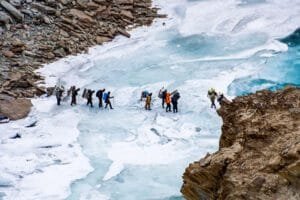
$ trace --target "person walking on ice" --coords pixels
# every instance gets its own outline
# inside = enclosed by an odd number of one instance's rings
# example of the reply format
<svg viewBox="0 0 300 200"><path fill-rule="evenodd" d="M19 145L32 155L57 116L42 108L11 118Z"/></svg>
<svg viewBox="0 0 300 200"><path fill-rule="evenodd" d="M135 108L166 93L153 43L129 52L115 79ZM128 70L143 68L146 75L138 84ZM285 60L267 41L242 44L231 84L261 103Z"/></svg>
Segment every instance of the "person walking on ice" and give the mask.
<svg viewBox="0 0 300 200"><path fill-rule="evenodd" d="M211 102L211 108L215 108L216 110L215 100L217 96L217 93L214 88L212 88L209 90L207 95Z"/></svg>
<svg viewBox="0 0 300 200"><path fill-rule="evenodd" d="M173 95L171 99L173 108L173 113L177 113L178 111L178 101L180 97L180 93L176 90L176 91Z"/></svg>
<svg viewBox="0 0 300 200"><path fill-rule="evenodd" d="M111 92L109 90L109 92L104 94L103 98L106 104L105 107L106 110L107 106L109 106L111 110L112 108L113 110L110 99L115 98L112 96L110 96Z"/></svg>
<svg viewBox="0 0 300 200"><path fill-rule="evenodd" d="M76 90L76 86L73 86L71 90L71 106L76 105L77 105L76 96L77 98L78 93L80 90L80 88L77 88Z"/></svg>
<svg viewBox="0 0 300 200"><path fill-rule="evenodd" d="M164 89L164 87L160 89L158 97L162 99L162 108L164 109L165 102L167 91L168 90Z"/></svg>
<svg viewBox="0 0 300 200"><path fill-rule="evenodd" d="M147 95L145 103L145 109L147 110L151 110L151 103L152 97L152 93L151 93Z"/></svg>
<svg viewBox="0 0 300 200"><path fill-rule="evenodd" d="M61 105L62 95L63 97L64 87L62 86L55 86L55 95L57 100L57 104L58 106Z"/></svg>
<svg viewBox="0 0 300 200"><path fill-rule="evenodd" d="M91 105L89 106L93 107L92 97L94 92L96 91L92 90L89 89L87 92L87 105Z"/></svg>
<svg viewBox="0 0 300 200"><path fill-rule="evenodd" d="M98 90L96 94L97 98L98 96L99 104L99 108L102 108L103 106L103 100L102 102L104 91L105 93L105 89L101 89L103 90Z"/></svg>
<svg viewBox="0 0 300 200"><path fill-rule="evenodd" d="M171 112L171 93L168 93L167 91L165 99L166 106L167 104L166 108L166 112Z"/></svg>

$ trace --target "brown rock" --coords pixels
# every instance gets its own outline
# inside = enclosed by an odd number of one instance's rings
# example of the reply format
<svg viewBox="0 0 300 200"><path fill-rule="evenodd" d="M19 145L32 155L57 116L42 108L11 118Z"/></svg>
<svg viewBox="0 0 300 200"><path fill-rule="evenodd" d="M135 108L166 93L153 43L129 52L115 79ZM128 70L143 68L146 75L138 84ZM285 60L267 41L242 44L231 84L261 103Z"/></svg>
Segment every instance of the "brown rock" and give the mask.
<svg viewBox="0 0 300 200"><path fill-rule="evenodd" d="M83 12L77 9L72 9L71 8L70 13L75 19L77 19L82 22L86 23L90 23L91 24L96 22L89 16Z"/></svg>
<svg viewBox="0 0 300 200"><path fill-rule="evenodd" d="M132 11L122 10L120 14L125 17L131 20L135 19L134 18L131 12Z"/></svg>
<svg viewBox="0 0 300 200"><path fill-rule="evenodd" d="M14 56L15 54L11 51L4 51L2 52L4 56L10 58Z"/></svg>
<svg viewBox="0 0 300 200"><path fill-rule="evenodd" d="M256 199L263 200L286 199L300 199L300 120L289 110L299 108L300 104L300 88L287 88L286 89L273 93L269 91L261 91L251 95L235 98L232 103L224 102L218 112L223 120L222 132L219 151L206 157L200 161L189 165L183 176L183 185L181 191L186 199L190 200L209 199Z"/></svg>
<svg viewBox="0 0 300 200"><path fill-rule="evenodd" d="M25 46L25 43L21 41L21 40L17 38L18 39L16 39L12 42L12 46L15 47L21 47Z"/></svg>
<svg viewBox="0 0 300 200"><path fill-rule="evenodd" d="M13 99L15 100L10 100L8 101L4 100L0 100L0 114L1 114L8 117L12 120L16 120L21 119L27 116L29 113L32 105L30 100L28 99Z"/></svg>
<svg viewBox="0 0 300 200"><path fill-rule="evenodd" d="M113 0L114 3L119 4L126 4L124 5L129 4L133 4L133 0Z"/></svg>
<svg viewBox="0 0 300 200"><path fill-rule="evenodd" d="M111 41L111 38L102 36L97 36L96 39L97 44L101 44L106 42Z"/></svg>

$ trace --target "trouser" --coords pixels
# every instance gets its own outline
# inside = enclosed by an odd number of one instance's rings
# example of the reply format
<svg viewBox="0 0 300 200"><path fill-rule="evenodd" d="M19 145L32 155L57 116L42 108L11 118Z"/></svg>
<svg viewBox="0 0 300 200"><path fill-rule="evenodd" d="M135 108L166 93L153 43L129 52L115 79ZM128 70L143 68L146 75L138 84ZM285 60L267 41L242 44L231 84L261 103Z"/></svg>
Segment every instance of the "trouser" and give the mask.
<svg viewBox="0 0 300 200"><path fill-rule="evenodd" d="M216 110L215 99L213 98L211 98L211 108L215 108Z"/></svg>
<svg viewBox="0 0 300 200"><path fill-rule="evenodd" d="M77 104L75 95L74 97L72 96L71 102L71 106L74 105L76 105Z"/></svg>
<svg viewBox="0 0 300 200"><path fill-rule="evenodd" d="M177 103L173 103L173 112L176 113L178 112L178 104Z"/></svg>
<svg viewBox="0 0 300 200"><path fill-rule="evenodd" d="M146 111L147 110L151 110L150 105L150 103L146 103L145 106Z"/></svg>
<svg viewBox="0 0 300 200"><path fill-rule="evenodd" d="M91 105L92 108L93 106L92 99L88 99L87 104L87 105Z"/></svg>
<svg viewBox="0 0 300 200"><path fill-rule="evenodd" d="M169 103L167 103L166 112L171 112L171 104Z"/></svg>
<svg viewBox="0 0 300 200"><path fill-rule="evenodd" d="M110 101L106 101L106 103L105 107L106 109L109 104L110 109L113 109Z"/></svg>
<svg viewBox="0 0 300 200"><path fill-rule="evenodd" d="M164 108L165 100L166 99L162 98L162 108Z"/></svg>
<svg viewBox="0 0 300 200"><path fill-rule="evenodd" d="M100 98L99 96L99 108L103 107L102 97Z"/></svg>
<svg viewBox="0 0 300 200"><path fill-rule="evenodd" d="M57 105L60 105L61 99L60 97L57 97Z"/></svg>

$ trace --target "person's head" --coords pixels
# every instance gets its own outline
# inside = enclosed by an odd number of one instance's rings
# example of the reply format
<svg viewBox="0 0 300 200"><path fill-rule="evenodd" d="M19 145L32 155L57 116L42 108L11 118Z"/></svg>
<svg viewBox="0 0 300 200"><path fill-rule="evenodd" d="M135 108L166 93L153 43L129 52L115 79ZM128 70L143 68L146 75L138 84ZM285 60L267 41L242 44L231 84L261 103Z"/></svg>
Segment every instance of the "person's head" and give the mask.
<svg viewBox="0 0 300 200"><path fill-rule="evenodd" d="M109 90L108 95L111 93Z"/></svg>
<svg viewBox="0 0 300 200"><path fill-rule="evenodd" d="M103 88L103 91L105 91L105 88Z"/></svg>
<svg viewBox="0 0 300 200"><path fill-rule="evenodd" d="M152 93L150 93L149 96L152 96Z"/></svg>

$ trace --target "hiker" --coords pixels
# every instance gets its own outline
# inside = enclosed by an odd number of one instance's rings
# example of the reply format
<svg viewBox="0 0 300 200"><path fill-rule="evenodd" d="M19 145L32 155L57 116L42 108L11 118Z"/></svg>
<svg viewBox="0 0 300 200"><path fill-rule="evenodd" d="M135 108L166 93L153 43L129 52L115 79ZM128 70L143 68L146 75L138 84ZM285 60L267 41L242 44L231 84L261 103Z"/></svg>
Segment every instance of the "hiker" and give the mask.
<svg viewBox="0 0 300 200"><path fill-rule="evenodd" d="M99 100L99 108L102 108L103 106L103 100L102 102L103 95L104 91L105 93L105 88L101 89L103 90L98 90L96 94L96 98L97 96Z"/></svg>
<svg viewBox="0 0 300 200"><path fill-rule="evenodd" d="M77 98L78 93L80 90L80 88L75 89L77 88L74 86L73 86L71 90L71 106L76 105L77 105L76 96Z"/></svg>
<svg viewBox="0 0 300 200"><path fill-rule="evenodd" d="M64 90L64 87L63 86L57 87L59 86L55 86L55 93L57 101L57 105L59 106L60 105Z"/></svg>
<svg viewBox="0 0 300 200"><path fill-rule="evenodd" d="M92 96L95 91L93 90L88 89L87 92L87 105L91 105L91 107L93 107Z"/></svg>
<svg viewBox="0 0 300 200"><path fill-rule="evenodd" d="M215 108L216 110L215 100L217 96L217 94L215 90L216 89L211 88L208 92L208 97L210 98L211 102L211 108Z"/></svg>
<svg viewBox="0 0 300 200"><path fill-rule="evenodd" d="M159 98L163 99L162 100L162 108L164 108L165 101L167 92L166 88L165 90L164 87L160 89L159 94Z"/></svg>
<svg viewBox="0 0 300 200"><path fill-rule="evenodd" d="M166 107L166 112L171 112L171 94L167 92L165 96L167 96L165 98L165 102L167 106Z"/></svg>
<svg viewBox="0 0 300 200"><path fill-rule="evenodd" d="M152 93L151 93L147 95L145 103L145 109L147 110L151 110L151 103L152 97Z"/></svg>
<svg viewBox="0 0 300 200"><path fill-rule="evenodd" d="M178 101L180 97L180 94L177 90L176 93L172 96L171 100L173 107L173 113L177 113L178 111Z"/></svg>
<svg viewBox="0 0 300 200"><path fill-rule="evenodd" d="M143 101L143 99L146 99L149 94L149 92L147 91L142 91L140 101Z"/></svg>
<svg viewBox="0 0 300 200"><path fill-rule="evenodd" d="M104 94L103 98L106 104L105 106L105 110L109 104L110 109L113 109L111 103L110 99L115 97L112 96L111 98L110 94L110 90L109 92Z"/></svg>
<svg viewBox="0 0 300 200"><path fill-rule="evenodd" d="M219 93L217 99L218 102L221 106L222 101L223 102L227 104L230 104L231 103L230 100L229 100L225 97L223 93Z"/></svg>

